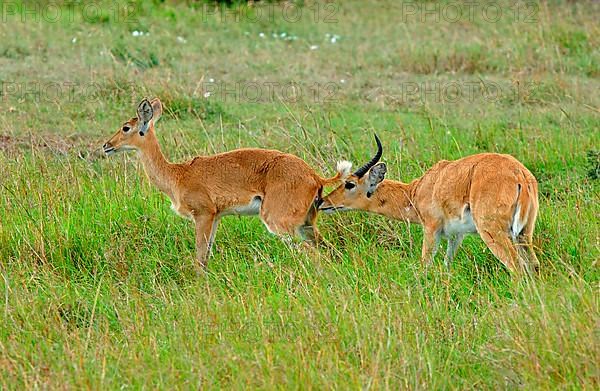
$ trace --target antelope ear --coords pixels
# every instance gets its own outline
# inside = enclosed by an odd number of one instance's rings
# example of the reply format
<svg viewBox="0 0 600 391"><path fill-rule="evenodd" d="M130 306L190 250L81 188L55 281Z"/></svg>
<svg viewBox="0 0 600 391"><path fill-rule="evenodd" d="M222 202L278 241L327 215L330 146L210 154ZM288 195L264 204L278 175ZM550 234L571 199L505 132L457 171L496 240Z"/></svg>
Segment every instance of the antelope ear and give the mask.
<svg viewBox="0 0 600 391"><path fill-rule="evenodd" d="M137 111L137 115L140 123L139 128L139 135L144 136L148 129L151 121L153 117L153 107L147 99L144 99L139 105Z"/></svg>
<svg viewBox="0 0 600 391"><path fill-rule="evenodd" d="M385 163L381 162L374 166L369 170L368 177L366 181L367 185L367 197L371 197L371 196L375 191L378 185L385 177L387 171L387 167Z"/></svg>
<svg viewBox="0 0 600 391"><path fill-rule="evenodd" d="M161 101L157 98L156 98L151 101L151 104L153 112L152 123L155 124L159 120L161 116L163 111L163 107Z"/></svg>

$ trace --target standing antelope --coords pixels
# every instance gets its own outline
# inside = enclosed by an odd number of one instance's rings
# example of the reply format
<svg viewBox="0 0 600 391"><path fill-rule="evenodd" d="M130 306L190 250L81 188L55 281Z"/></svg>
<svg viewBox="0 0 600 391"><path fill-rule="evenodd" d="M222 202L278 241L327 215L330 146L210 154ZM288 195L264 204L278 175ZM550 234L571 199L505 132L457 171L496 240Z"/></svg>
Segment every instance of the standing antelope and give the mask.
<svg viewBox="0 0 600 391"><path fill-rule="evenodd" d="M155 125L164 110L159 99L150 100L144 99L137 108L137 116L128 120L102 148L107 155L124 150L137 150L149 179L170 198L173 210L183 217L192 219L195 223L197 260L201 266L205 266L208 258L220 217L229 214L248 215L258 215L271 233L282 235L300 235L312 245L319 241L319 234L315 225L317 214L317 204L321 199L323 186L335 183L348 174L352 163L339 161L337 175L328 179L321 178L301 158L274 150L258 149L239 149L211 156L199 156L183 163L170 163L164 157L155 134Z"/></svg>
<svg viewBox="0 0 600 391"><path fill-rule="evenodd" d="M449 240L444 262L449 265L466 233L478 233L495 256L512 272L517 271L517 267L531 267L537 272L539 263L533 250L532 239L538 208L538 186L535 178L528 169L512 156L493 153L476 154L454 161L441 160L421 177L407 184L384 179L387 169L385 163L376 164L381 156L381 147L378 140L379 149L375 157L366 165L342 180L346 182L324 198L319 209L328 212L343 210L363 210L423 225L422 262L426 263L432 260L437 250L441 235Z"/></svg>

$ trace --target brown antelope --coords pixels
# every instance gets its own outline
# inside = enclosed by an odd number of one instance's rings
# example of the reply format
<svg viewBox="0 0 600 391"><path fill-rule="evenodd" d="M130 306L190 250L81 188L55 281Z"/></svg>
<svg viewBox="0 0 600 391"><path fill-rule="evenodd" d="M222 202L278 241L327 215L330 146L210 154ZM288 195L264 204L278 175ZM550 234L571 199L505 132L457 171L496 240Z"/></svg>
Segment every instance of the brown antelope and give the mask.
<svg viewBox="0 0 600 391"><path fill-rule="evenodd" d="M318 205L325 185L334 184L349 173L351 162L338 162L338 174L328 179L321 178L301 159L293 155L273 150L251 148L235 150L210 156L199 156L183 163L170 163L164 157L155 134L155 125L164 110L159 99L150 100L144 99L137 108L137 116L126 121L103 147L106 154L127 150L137 150L150 181L169 197L175 212L195 222L197 259L201 266L205 266L212 245L219 220L224 215L258 215L271 233L283 236L299 234L309 243L314 244L319 240L319 234L315 225Z"/></svg>
<svg viewBox="0 0 600 391"><path fill-rule="evenodd" d="M512 272L518 271L517 267L532 267L536 272L540 266L533 250L532 237L538 209L538 186L535 178L528 169L512 156L493 153L476 154L454 161L440 161L419 178L409 183L405 183L384 179L387 169L385 163L377 163L381 155L381 148L374 159L348 177L343 178L345 182L324 198L318 209L328 212L347 210L363 210L423 225L422 262L427 264L435 255L442 235L449 240L444 262L449 265L466 233L478 233L495 256Z"/></svg>

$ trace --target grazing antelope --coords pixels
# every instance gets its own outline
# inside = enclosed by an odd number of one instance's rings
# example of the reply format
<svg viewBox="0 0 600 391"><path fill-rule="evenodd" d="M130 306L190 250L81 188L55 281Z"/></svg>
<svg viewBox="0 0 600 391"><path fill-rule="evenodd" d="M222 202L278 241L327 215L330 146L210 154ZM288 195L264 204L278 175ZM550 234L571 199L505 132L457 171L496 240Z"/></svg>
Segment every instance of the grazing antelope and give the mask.
<svg viewBox="0 0 600 391"><path fill-rule="evenodd" d="M199 156L183 163L170 163L164 157L155 134L155 125L164 110L159 99L150 100L144 99L137 108L137 116L126 121L103 147L105 153L109 155L118 151L137 150L149 179L170 198L173 210L183 217L189 218L195 222L197 260L202 267L206 265L219 220L223 215L258 215L271 233L282 235L300 234L308 243L315 244L320 238L315 224L317 216L317 204L321 199L323 186L337 183L344 176L350 175L351 162L338 162L338 174L328 179L321 178L301 158L274 150L252 148L235 150L210 156Z"/></svg>
<svg viewBox="0 0 600 391"><path fill-rule="evenodd" d="M376 164L381 156L381 146L378 140L379 150L372 160L351 175L343 178L345 182L324 198L319 209L328 212L354 209L367 211L423 225L422 263L430 262L435 255L442 235L449 240L444 262L449 265L466 233L478 233L495 256L512 272L517 271L517 267L531 267L537 272L539 263L533 250L532 239L538 208L538 186L535 178L528 169L512 156L493 153L476 154L454 161L440 161L419 178L409 183L405 183L384 179L387 169L385 163Z"/></svg>

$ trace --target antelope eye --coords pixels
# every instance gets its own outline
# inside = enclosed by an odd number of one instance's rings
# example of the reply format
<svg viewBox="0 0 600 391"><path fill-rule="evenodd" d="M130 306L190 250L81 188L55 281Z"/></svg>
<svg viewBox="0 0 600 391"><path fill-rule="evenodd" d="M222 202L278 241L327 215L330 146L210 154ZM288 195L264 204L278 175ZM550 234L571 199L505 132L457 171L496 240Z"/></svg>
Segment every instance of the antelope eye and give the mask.
<svg viewBox="0 0 600 391"><path fill-rule="evenodd" d="M124 131L122 132L127 132L131 129L130 126L126 125L124 125L122 129Z"/></svg>
<svg viewBox="0 0 600 391"><path fill-rule="evenodd" d="M346 182L345 185L345 189L349 189L348 190L355 188L353 187L356 187L356 184L352 182Z"/></svg>

